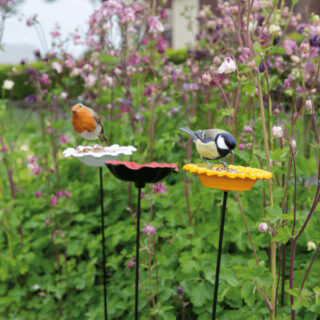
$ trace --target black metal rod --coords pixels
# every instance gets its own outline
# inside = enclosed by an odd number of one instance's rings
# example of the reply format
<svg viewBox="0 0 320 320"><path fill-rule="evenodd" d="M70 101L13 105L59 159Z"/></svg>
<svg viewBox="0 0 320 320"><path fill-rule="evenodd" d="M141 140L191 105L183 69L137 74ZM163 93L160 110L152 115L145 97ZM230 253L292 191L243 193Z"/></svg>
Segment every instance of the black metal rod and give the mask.
<svg viewBox="0 0 320 320"><path fill-rule="evenodd" d="M141 187L138 187L138 195L137 214L136 233L136 270L135 289L135 320L138 320L138 302L139 284L139 256L140 236L140 214L141 208L140 210L141 192Z"/></svg>
<svg viewBox="0 0 320 320"><path fill-rule="evenodd" d="M106 268L106 264L105 245L105 239L104 228L105 230L104 221L104 211L103 196L104 198L103 191L103 182L102 167L99 168L100 178L100 194L101 214L101 226L102 244L102 248L103 268L103 276L104 296L104 316L105 320L107 320L107 297Z"/></svg>
<svg viewBox="0 0 320 320"><path fill-rule="evenodd" d="M222 210L220 226L219 241L218 251L216 267L215 284L214 290L213 305L212 316L212 320L216 320L216 310L218 293L219 279L220 268L221 260L222 249L223 237L225 218L227 198L227 194L226 190L224 193Z"/></svg>

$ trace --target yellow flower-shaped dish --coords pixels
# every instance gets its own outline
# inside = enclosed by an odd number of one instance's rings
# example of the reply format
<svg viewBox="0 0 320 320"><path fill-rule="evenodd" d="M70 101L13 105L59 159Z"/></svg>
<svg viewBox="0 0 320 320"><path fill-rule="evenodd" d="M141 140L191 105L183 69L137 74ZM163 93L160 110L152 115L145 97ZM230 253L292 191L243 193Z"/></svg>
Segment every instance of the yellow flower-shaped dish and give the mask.
<svg viewBox="0 0 320 320"><path fill-rule="evenodd" d="M272 179L272 173L270 172L255 168L239 166L229 165L227 170L221 165L212 165L212 172L206 164L191 164L193 163L184 165L183 169L190 172L197 174L202 184L207 187L218 189L225 191L247 191L251 189L257 180L262 179Z"/></svg>

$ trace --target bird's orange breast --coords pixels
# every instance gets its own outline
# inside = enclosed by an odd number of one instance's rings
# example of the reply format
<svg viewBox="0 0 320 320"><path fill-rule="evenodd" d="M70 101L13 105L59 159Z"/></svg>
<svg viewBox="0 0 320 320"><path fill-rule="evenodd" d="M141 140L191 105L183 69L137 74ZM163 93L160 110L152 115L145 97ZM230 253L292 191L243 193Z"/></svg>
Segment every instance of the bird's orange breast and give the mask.
<svg viewBox="0 0 320 320"><path fill-rule="evenodd" d="M74 128L77 133L81 133L85 131L89 131L90 132L96 129L96 123L91 113L88 109L84 108L79 109L75 114L74 112L72 119L72 123Z"/></svg>

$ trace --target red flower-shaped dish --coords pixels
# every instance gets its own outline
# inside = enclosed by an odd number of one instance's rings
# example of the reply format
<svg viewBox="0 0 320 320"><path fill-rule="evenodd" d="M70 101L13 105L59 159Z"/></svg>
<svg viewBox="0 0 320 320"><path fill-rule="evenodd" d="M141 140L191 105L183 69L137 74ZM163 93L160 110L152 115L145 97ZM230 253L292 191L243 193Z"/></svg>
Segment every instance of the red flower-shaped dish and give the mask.
<svg viewBox="0 0 320 320"><path fill-rule="evenodd" d="M121 180L135 182L136 187L140 188L144 187L146 183L154 183L158 182L167 176L170 172L178 172L178 168L176 164L162 163L158 163L154 162L147 164L140 165L135 162L117 161L106 161L105 163L106 165L114 176Z"/></svg>

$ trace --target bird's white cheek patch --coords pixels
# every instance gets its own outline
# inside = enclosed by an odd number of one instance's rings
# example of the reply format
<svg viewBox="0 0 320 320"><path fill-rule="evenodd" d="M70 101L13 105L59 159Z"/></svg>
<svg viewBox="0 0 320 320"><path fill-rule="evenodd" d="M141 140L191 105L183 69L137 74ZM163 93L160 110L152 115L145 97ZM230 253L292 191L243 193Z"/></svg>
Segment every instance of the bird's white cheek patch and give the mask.
<svg viewBox="0 0 320 320"><path fill-rule="evenodd" d="M222 136L219 136L217 140L217 145L219 149L223 150L227 150L229 149L225 143L225 142Z"/></svg>

